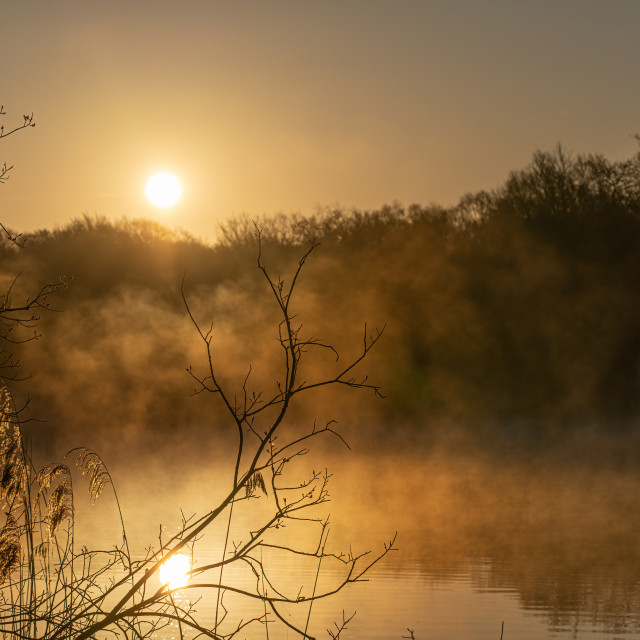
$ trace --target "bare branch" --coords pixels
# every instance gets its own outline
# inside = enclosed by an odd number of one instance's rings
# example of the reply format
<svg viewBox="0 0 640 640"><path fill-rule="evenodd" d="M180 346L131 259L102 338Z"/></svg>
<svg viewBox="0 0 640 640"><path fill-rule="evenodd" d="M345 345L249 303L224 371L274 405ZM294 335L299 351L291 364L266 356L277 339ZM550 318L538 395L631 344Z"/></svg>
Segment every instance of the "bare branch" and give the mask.
<svg viewBox="0 0 640 640"><path fill-rule="evenodd" d="M181 639L186 632L216 640L238 638L250 624L281 625L306 639L313 602L338 594L350 584L366 580L368 572L394 549L395 537L378 552L333 552L327 549L328 519L316 509L329 501L328 485L331 475L327 469L297 470L310 450L312 440L322 434L331 434L347 445L332 420L309 427L294 424L282 430L293 400L309 389L339 384L354 388L370 388L379 394L379 388L364 377L354 378L354 370L382 336L382 329L369 336L365 328L362 350L334 373L309 383L298 379L301 361L318 347L339 355L333 347L316 338L305 338L292 310L303 265L318 245L314 239L298 262L289 284L272 278L262 260L262 238L258 229L258 267L265 277L280 314L278 338L281 349L281 374L274 393L265 399L262 390L249 389L254 367L250 363L232 393L221 387L216 357L213 324L203 327L189 306L183 277L180 293L189 319L201 341L205 359L205 373L199 376L190 366L186 371L196 385L194 394L211 394L212 401L220 400L239 437L230 453L234 463L228 488L215 506L201 516L182 517L178 531L168 538L160 526L157 542L139 560L131 557L122 519L123 541L110 552L78 551L73 548L73 522L69 519L66 543L39 547L27 556L34 567L37 556L43 567L40 571L21 565L22 574L31 577L10 583L15 595L4 602L26 602L0 618L0 632L19 638L34 637L34 625L41 624L46 640L87 639L98 636L147 638L176 622ZM185 572L185 585L151 582L165 563L184 551L195 557L194 548L205 533L218 522L225 522L226 531L221 556L206 564L195 564ZM318 559L314 583L283 587L277 576L280 564L266 561L282 554L293 560ZM90 491L95 499L112 480L100 456L88 449L78 449L80 466L89 477ZM253 504L258 499L267 510L257 523L243 526L242 540L231 539L235 503ZM201 622L192 603L173 597L179 589L186 594L206 592L216 599L215 618L212 624ZM248 619L233 620L224 594L263 606L265 614L249 614ZM11 305L12 285L5 296L5 309L11 309L15 319L44 304L48 288L21 307ZM287 529L321 527L317 547L302 549L297 536L287 537ZM309 605L305 628L282 615L282 605ZM71 476L67 465L50 465L40 475L42 487L56 475ZM323 561L339 568L334 581L318 590ZM22 510L22 526L33 535L38 524L28 506ZM253 573L254 581L238 583L235 573L226 568L239 565ZM342 621L327 633L338 639L353 617L342 614ZM60 556L56 563L45 561L54 551ZM117 571L117 576L105 584L106 576ZM58 526L54 540L59 541L62 526ZM31 590L33 597L27 598L25 590ZM10 561L7 570L16 573ZM45 490L37 495L44 500Z"/></svg>

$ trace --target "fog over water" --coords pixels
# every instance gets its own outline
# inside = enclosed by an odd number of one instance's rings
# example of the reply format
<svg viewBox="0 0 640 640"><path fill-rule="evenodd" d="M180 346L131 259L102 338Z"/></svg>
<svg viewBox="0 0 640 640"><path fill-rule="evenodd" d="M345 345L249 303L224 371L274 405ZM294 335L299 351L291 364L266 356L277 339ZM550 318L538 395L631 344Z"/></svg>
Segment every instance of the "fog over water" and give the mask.
<svg viewBox="0 0 640 640"><path fill-rule="evenodd" d="M639 305L640 241L638 158L611 164L601 158L572 158L560 151L536 155L531 166L512 175L500 191L465 196L455 208L390 206L375 212L323 211L311 219L276 217L257 221L264 231L263 260L274 277L290 278L311 234L322 241L303 268L292 310L306 335L318 337L337 350L309 349L298 376L308 382L327 376L360 353L365 325L369 335L385 326L382 339L353 373L380 385L386 397L346 387L312 390L290 409L285 431L338 422L334 427L345 440L326 432L295 465L330 471L331 547L368 549L385 543L398 531L398 549L386 562L437 581L465 574L473 590L509 590L522 610L536 610L550 626L591 623L606 631L638 631L638 526L640 375ZM113 475L136 545L157 539L159 523L177 527L181 514L206 511L229 487L236 433L213 394L193 395L194 383L184 368L206 376L206 351L181 301L181 281L193 315L206 329L212 321L214 362L221 384L240 396L251 364L248 390L273 392L283 372L276 305L256 264L257 247L249 220L234 219L221 229L219 245L209 246L146 223L123 221L120 226L88 217L60 229L36 233L22 252L3 246L3 277L20 272L15 295L63 275L73 276L69 288L50 302L58 310L41 317L42 340L18 347L30 379L14 387L17 397L30 397L29 416L43 420L26 423L37 460L47 462L82 444L100 452ZM109 498L84 513L83 534L96 539L108 532ZM430 618L421 615L421 633L427 638Z"/></svg>

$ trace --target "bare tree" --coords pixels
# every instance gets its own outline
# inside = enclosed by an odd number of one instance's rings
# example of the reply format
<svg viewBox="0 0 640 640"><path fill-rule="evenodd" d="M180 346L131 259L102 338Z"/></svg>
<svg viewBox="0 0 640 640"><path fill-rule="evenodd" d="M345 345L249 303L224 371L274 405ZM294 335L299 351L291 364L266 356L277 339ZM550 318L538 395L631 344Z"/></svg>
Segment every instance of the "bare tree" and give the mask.
<svg viewBox="0 0 640 640"><path fill-rule="evenodd" d="M0 139L5 138L22 130L31 127L35 127L34 117L33 113L29 114L23 115L23 122L6 130L4 124L0 123ZM0 184L5 182L8 179L10 171L13 169L13 165L9 166L5 161L0 167ZM7 115L4 109L4 105L0 105L0 117Z"/></svg>
<svg viewBox="0 0 640 640"><path fill-rule="evenodd" d="M179 635L229 640L255 626L280 638L284 627L299 638L312 638L309 628L313 603L339 593L350 584L366 579L367 572L394 548L395 536L377 552L330 551L327 545L330 523L320 508L328 501L329 471L299 468L315 439L330 435L344 442L331 421L321 426L287 424L293 402L310 390L344 386L380 395L380 389L356 371L383 333L364 330L362 345L352 358L342 365L333 347L316 338L305 337L293 311L294 296L302 269L317 245L314 240L299 261L289 283L273 278L263 262L259 232L257 264L279 312L280 376L271 395L249 389L251 369L237 383L238 394L224 386L214 352L214 326L205 329L192 311L183 285L182 294L186 310L203 345L207 373L198 376L191 367L187 370L196 384L196 393L210 394L222 407L237 440L228 451L230 466L228 486L217 504L201 516L183 517L178 532L165 540L161 529L158 541L138 560L130 553L123 522L123 542L109 551L76 550L73 535L74 512L70 465L50 465L36 474L21 459L17 425L7 395L4 407L4 476L25 479L3 496L9 507L6 526L0 533L0 576L5 582L0 588L0 633L16 638L89 639L104 633L116 638L146 638L169 624L177 625ZM98 454L84 449L74 452L89 481L93 498L113 482ZM317 348L336 354L335 370L313 381L301 379L300 364ZM226 531L220 557L212 558L197 552L198 544L218 524ZM185 555L193 560L180 585L159 577L163 566L175 558ZM291 567L292 563L312 563L316 568L306 584L283 583L280 566ZM242 526L242 539L235 540L231 534L233 514L241 503L256 514L255 524ZM216 606L209 620L198 614L194 602L205 596ZM344 615L327 633L337 639L353 617ZM331 582L317 579L332 564ZM291 620L284 608L294 609L301 614Z"/></svg>
<svg viewBox="0 0 640 640"><path fill-rule="evenodd" d="M62 278L57 282L46 284L30 295L21 295L17 302L14 294L19 275L15 275L11 280L4 293L0 295L0 379L15 380L20 378L21 363L14 353L14 345L39 338L36 328L42 311L51 309L50 302L51 296L67 286L69 278ZM0 124L0 140L25 129L35 127L34 117L32 113L23 115L23 122L5 130L4 124ZM0 221L0 229L9 243L20 249L24 248L25 241L21 233L12 232ZM5 183L13 166L3 162L0 166L0 185ZM6 115L3 105L0 105L0 118Z"/></svg>

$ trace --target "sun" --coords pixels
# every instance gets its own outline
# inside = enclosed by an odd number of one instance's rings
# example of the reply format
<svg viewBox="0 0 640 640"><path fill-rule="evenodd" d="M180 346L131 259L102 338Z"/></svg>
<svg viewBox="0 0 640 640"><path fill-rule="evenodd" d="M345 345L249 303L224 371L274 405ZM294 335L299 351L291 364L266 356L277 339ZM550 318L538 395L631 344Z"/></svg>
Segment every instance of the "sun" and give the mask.
<svg viewBox="0 0 640 640"><path fill-rule="evenodd" d="M160 579L162 584L168 584L170 589L179 589L185 586L189 578L187 574L191 569L189 557L181 554L176 554L169 558L160 568Z"/></svg>
<svg viewBox="0 0 640 640"><path fill-rule="evenodd" d="M146 184L146 194L148 199L155 207L166 208L173 206L180 198L182 191L182 187L179 181L174 175L164 172L153 174Z"/></svg>

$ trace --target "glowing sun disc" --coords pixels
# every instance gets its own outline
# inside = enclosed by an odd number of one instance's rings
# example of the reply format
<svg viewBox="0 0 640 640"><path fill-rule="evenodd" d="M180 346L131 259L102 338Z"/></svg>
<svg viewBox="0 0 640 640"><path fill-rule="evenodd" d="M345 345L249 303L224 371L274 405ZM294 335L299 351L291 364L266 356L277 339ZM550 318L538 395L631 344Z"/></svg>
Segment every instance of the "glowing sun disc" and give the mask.
<svg viewBox="0 0 640 640"><path fill-rule="evenodd" d="M178 589L185 586L189 578L186 574L191 569L189 557L181 554L176 554L167 560L160 568L160 580L162 584L168 584L170 589Z"/></svg>
<svg viewBox="0 0 640 640"><path fill-rule="evenodd" d="M162 172L154 175L149 179L146 185L146 195L150 202L155 206L163 208L171 207L177 202L181 195L182 191L182 187L178 179L173 174Z"/></svg>

